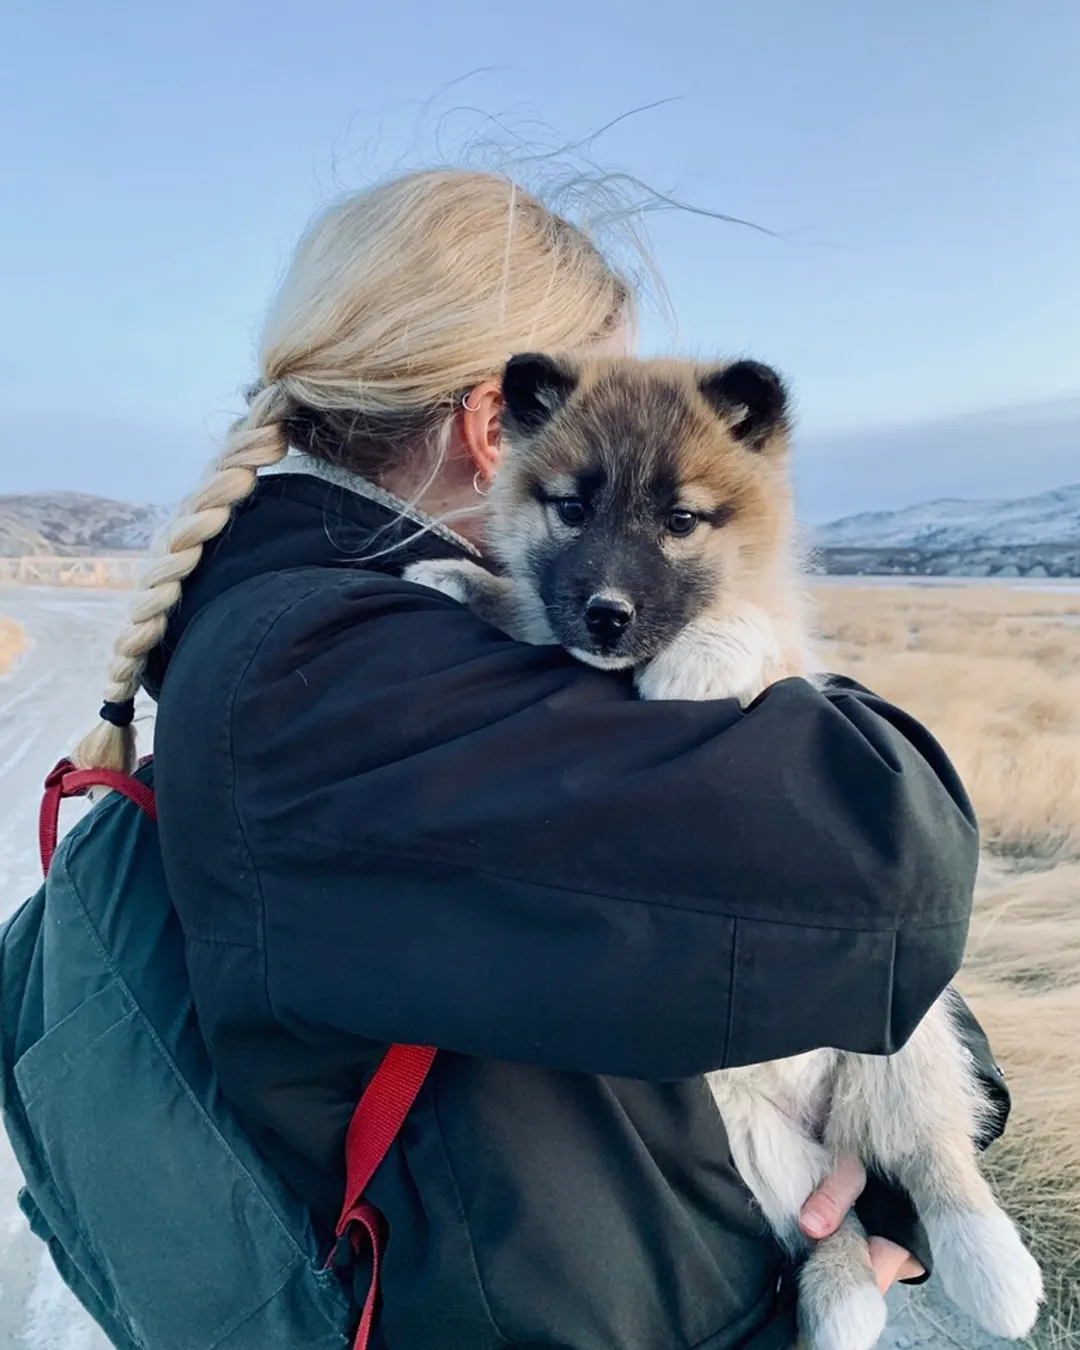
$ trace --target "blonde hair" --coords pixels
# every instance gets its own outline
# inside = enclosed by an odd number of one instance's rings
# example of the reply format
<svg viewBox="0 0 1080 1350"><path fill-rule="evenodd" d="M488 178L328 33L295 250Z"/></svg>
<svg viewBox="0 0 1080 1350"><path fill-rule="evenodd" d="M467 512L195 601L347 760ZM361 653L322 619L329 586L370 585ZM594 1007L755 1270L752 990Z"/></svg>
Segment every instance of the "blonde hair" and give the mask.
<svg viewBox="0 0 1080 1350"><path fill-rule="evenodd" d="M162 639L185 580L200 562L204 546L227 527L233 508L252 493L258 470L283 460L292 442L372 478L398 467L446 425L461 394L497 372L514 351L574 349L610 337L634 320L631 288L582 229L550 210L507 178L497 174L449 169L410 173L338 201L318 217L301 240L266 319L259 350L259 380L250 392L248 413L233 425L202 486L186 501L159 540L131 607L129 623L116 640L100 720L73 754L80 767L131 771L136 760L132 709L149 654Z"/></svg>

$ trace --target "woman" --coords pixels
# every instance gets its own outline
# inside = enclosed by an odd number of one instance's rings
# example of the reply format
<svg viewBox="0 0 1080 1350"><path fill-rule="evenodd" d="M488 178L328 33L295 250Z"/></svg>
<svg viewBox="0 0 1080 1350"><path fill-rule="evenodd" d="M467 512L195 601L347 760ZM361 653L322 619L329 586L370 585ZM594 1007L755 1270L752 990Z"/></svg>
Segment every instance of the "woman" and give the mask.
<svg viewBox="0 0 1080 1350"><path fill-rule="evenodd" d="M343 1138L354 1105L389 1042L438 1045L441 1053L403 1132L367 1192L390 1226L377 1339L388 1350L456 1350L554 1345L580 1350L788 1346L793 1338L792 1292L777 1251L732 1167L702 1073L828 1044L871 1053L897 1049L959 965L978 851L970 806L943 752L913 720L857 686L822 695L798 680L775 686L756 705L639 703L625 679L581 667L558 649L519 647L447 599L398 579L409 561L474 552L482 545L483 493L499 465L499 368L514 350L625 347L634 326L631 290L585 234L500 177L447 170L406 176L336 204L302 240L267 321L250 409L173 531L117 644L101 723L79 749L83 765L131 767L130 702L140 685L158 699L155 770L164 869L183 925L198 1017L224 1092L261 1148L310 1209L328 1248L343 1191ZM876 1246L879 1280L918 1275L928 1256L906 1199L874 1182L859 1204ZM832 1177L805 1215L808 1232L833 1228L863 1181L855 1167ZM985 1045L973 1024L972 1045L993 1080Z"/></svg>

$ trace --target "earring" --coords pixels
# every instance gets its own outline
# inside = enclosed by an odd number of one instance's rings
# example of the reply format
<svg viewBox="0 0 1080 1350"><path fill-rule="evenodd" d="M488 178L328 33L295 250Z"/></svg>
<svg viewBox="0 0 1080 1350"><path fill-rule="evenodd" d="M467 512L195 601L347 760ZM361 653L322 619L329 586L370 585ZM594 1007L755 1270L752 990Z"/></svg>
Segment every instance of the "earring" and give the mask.
<svg viewBox="0 0 1080 1350"><path fill-rule="evenodd" d="M476 493L482 497L487 495L488 488L481 485L481 470L478 469L475 473L473 479L473 486Z"/></svg>
<svg viewBox="0 0 1080 1350"><path fill-rule="evenodd" d="M479 405L474 406L468 401L472 390L466 392L462 399L462 405L464 409L470 412L476 412L480 411Z"/></svg>

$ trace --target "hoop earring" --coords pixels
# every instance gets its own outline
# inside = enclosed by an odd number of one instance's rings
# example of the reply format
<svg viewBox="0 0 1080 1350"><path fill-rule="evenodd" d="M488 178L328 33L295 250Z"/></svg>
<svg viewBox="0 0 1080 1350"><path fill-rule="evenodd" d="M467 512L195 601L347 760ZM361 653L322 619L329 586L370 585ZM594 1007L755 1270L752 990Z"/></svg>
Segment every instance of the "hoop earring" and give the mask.
<svg viewBox="0 0 1080 1350"><path fill-rule="evenodd" d="M486 496L489 488L490 484L486 487L481 486L481 470L478 469L475 473L473 479L473 486L476 493L482 497Z"/></svg>
<svg viewBox="0 0 1080 1350"><path fill-rule="evenodd" d="M466 392L462 399L462 405L465 410L474 413L480 411L480 405L473 406L469 401L469 398L472 390Z"/></svg>

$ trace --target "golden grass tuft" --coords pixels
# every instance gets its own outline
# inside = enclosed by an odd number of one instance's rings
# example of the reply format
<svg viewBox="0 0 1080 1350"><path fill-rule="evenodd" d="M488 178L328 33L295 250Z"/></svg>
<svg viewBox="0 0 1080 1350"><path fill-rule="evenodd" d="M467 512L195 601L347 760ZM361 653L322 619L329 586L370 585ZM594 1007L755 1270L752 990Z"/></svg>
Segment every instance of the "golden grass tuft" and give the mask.
<svg viewBox="0 0 1080 1350"><path fill-rule="evenodd" d="M1042 1350L1064 1350L1080 1343L1080 950L1080 864L1073 863L1031 873L988 866L975 908L965 967L958 984L987 1033L1006 1074L1013 1097L1013 1110L1006 1133L986 1155L987 1170L1008 1212L1017 1220L1047 1279L1047 1306L1032 1342Z"/></svg>
<svg viewBox="0 0 1080 1350"><path fill-rule="evenodd" d="M20 655L26 648L28 640L24 629L12 620L0 616L0 676L9 673Z"/></svg>
<svg viewBox="0 0 1080 1350"><path fill-rule="evenodd" d="M952 758L975 803L986 846L996 852L1045 858L1080 857L1080 596L1002 590L989 586L951 589L891 589L820 587L816 597L828 664L851 675L911 712L932 730Z"/></svg>
<svg viewBox="0 0 1080 1350"><path fill-rule="evenodd" d="M1040 1350L1074 1350L1080 1343L1080 597L1012 591L990 586L951 589L819 588L816 597L830 668L849 674L908 710L927 725L951 755L975 803L986 847L964 969L957 982L984 1027L1010 1084L1014 1104L1007 1131L985 1156L986 1170L1045 1272L1048 1303L1030 1343Z"/></svg>

